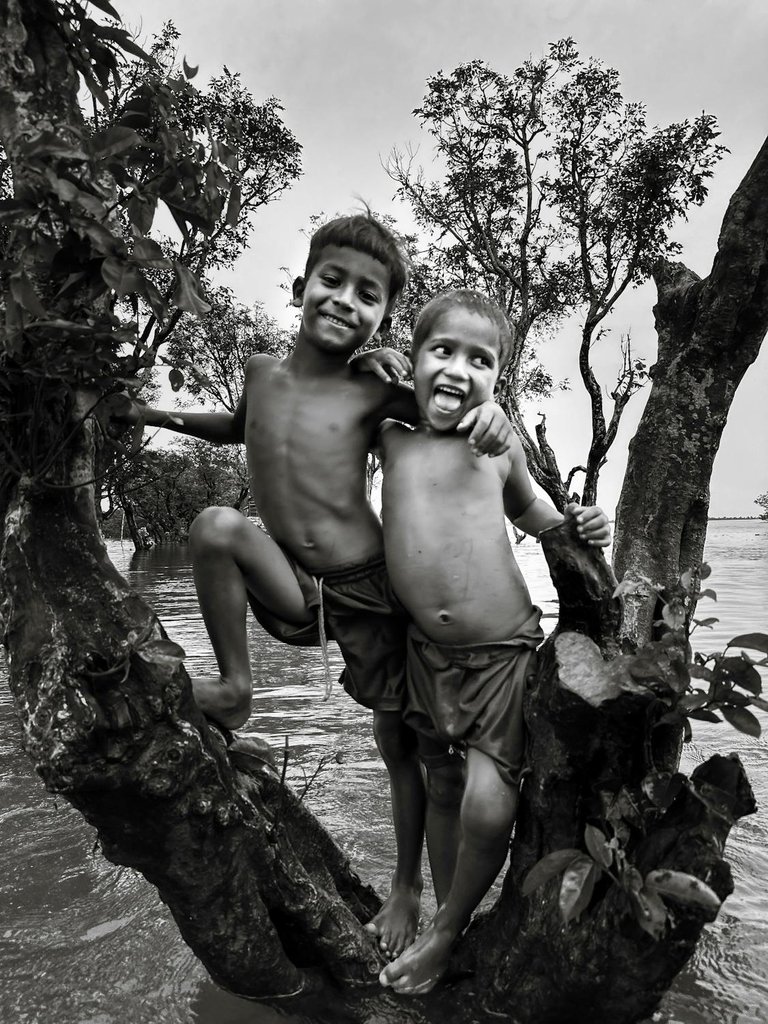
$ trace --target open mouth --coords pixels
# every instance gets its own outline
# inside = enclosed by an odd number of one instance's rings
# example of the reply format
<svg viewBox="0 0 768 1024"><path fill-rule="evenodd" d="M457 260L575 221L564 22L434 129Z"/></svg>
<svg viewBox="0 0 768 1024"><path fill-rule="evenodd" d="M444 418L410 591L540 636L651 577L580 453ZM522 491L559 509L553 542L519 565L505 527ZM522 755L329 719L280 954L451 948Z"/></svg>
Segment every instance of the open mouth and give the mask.
<svg viewBox="0 0 768 1024"><path fill-rule="evenodd" d="M461 405L465 397L463 392L458 388L445 385L439 385L434 389L433 396L433 400L436 408L443 412L449 413L457 411Z"/></svg>

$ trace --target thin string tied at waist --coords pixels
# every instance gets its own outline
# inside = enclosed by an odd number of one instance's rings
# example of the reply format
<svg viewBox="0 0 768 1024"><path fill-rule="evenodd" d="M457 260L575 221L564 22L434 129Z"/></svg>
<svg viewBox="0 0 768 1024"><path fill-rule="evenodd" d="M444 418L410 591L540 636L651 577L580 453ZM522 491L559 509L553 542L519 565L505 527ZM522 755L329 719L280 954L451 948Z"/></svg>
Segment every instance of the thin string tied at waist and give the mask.
<svg viewBox="0 0 768 1024"><path fill-rule="evenodd" d="M333 691L333 679L331 673L328 651L328 644L325 621L323 591L323 577L314 577L319 599L318 614L318 628L325 675L325 691L324 700L328 701Z"/></svg>

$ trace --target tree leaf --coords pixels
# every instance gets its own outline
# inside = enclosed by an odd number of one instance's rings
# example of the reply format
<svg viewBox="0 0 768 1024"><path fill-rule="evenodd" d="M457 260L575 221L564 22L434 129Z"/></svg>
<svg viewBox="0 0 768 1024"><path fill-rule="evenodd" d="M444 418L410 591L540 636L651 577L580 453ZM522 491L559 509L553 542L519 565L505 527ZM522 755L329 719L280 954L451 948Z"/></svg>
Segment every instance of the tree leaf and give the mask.
<svg viewBox="0 0 768 1024"><path fill-rule="evenodd" d="M577 858L583 857L583 853L576 849L562 849L551 853L539 860L530 870L524 880L522 887L522 894L527 897L536 889L552 878L560 874L571 863Z"/></svg>
<svg viewBox="0 0 768 1024"><path fill-rule="evenodd" d="M185 77L189 80L193 79L197 74L199 69L199 65L195 66L192 66L187 63L186 58L183 58L182 64Z"/></svg>
<svg viewBox="0 0 768 1024"><path fill-rule="evenodd" d="M178 308L201 316L210 311L212 307L201 296L199 290L199 282L193 273L186 267L176 261L174 265L178 283L173 295L172 300Z"/></svg>
<svg viewBox="0 0 768 1024"><path fill-rule="evenodd" d="M715 723L723 721L713 712L705 709L695 709L688 712L688 718L698 720Z"/></svg>
<svg viewBox="0 0 768 1024"><path fill-rule="evenodd" d="M169 382L174 392L179 391L184 384L185 379L183 373L179 369L174 367L169 372Z"/></svg>
<svg viewBox="0 0 768 1024"><path fill-rule="evenodd" d="M132 225L145 236L151 228L154 217L156 206L156 198L144 199L139 196L134 192L130 197L126 205L126 210Z"/></svg>
<svg viewBox="0 0 768 1024"><path fill-rule="evenodd" d="M226 224L231 227L235 227L238 220L241 208L241 190L239 184L235 183L230 190L226 213Z"/></svg>
<svg viewBox="0 0 768 1024"><path fill-rule="evenodd" d="M23 309L37 317L45 317L47 312L24 269L10 275L9 280L10 291L15 300Z"/></svg>
<svg viewBox="0 0 768 1024"><path fill-rule="evenodd" d="M721 905L721 900L713 890L704 882L692 875L682 872L664 869L650 871L646 876L645 883L647 887L661 894L686 905L699 907L713 914L717 912Z"/></svg>
<svg viewBox="0 0 768 1024"><path fill-rule="evenodd" d="M633 893L633 901L636 919L639 926L657 941L661 940L664 934L668 913L667 909L659 895L652 887L644 886L639 890Z"/></svg>
<svg viewBox="0 0 768 1024"><path fill-rule="evenodd" d="M717 667L717 676L741 687L757 697L762 691L762 680L760 674L754 666L740 657L728 657L723 659Z"/></svg>
<svg viewBox="0 0 768 1024"><path fill-rule="evenodd" d="M687 711L695 710L702 707L709 702L709 696L706 692L699 690L694 690L693 692L683 695L679 703L681 707Z"/></svg>
<svg viewBox="0 0 768 1024"><path fill-rule="evenodd" d="M668 628L672 630L677 630L683 627L685 623L685 610L682 604L676 600L664 605L661 613L662 619Z"/></svg>
<svg viewBox="0 0 768 1024"><path fill-rule="evenodd" d="M582 854L567 867L564 873L560 889L559 900L559 906L564 923L568 924L571 920L577 920L590 901L596 878L600 875L600 870L591 858Z"/></svg>
<svg viewBox="0 0 768 1024"><path fill-rule="evenodd" d="M595 826L587 824L585 828L585 833L584 837L586 846L588 851L595 862L605 868L610 867L613 859L613 851L608 842L603 832Z"/></svg>
<svg viewBox="0 0 768 1024"><path fill-rule="evenodd" d="M143 144L143 139L131 128L119 125L115 125L93 136L91 143L92 154L95 159L104 159Z"/></svg>
<svg viewBox="0 0 768 1024"><path fill-rule="evenodd" d="M665 810L671 805L685 783L685 776L680 773L650 772L642 781L642 790L648 798L656 807Z"/></svg>
<svg viewBox="0 0 768 1024"><path fill-rule="evenodd" d="M101 274L104 281L120 297L134 293L144 295L146 288L146 281L137 267L131 266L123 261L114 257L107 257L102 261Z"/></svg>
<svg viewBox="0 0 768 1024"><path fill-rule="evenodd" d="M729 641L727 647L743 647L752 650L757 650L768 655L768 635L761 633L749 633L747 634L742 634Z"/></svg>
<svg viewBox="0 0 768 1024"><path fill-rule="evenodd" d="M134 240L133 259L146 263L150 263L155 266L170 266L170 262L164 255L162 248L157 242L150 238L143 237L139 237Z"/></svg>
<svg viewBox="0 0 768 1024"><path fill-rule="evenodd" d="M691 678L696 678L703 679L707 681L712 681L714 678L714 674L712 670L702 665L693 663L693 664L688 666L689 674Z"/></svg>
<svg viewBox="0 0 768 1024"><path fill-rule="evenodd" d="M738 730L743 733L757 738L761 735L761 724L754 714L744 707L734 707L730 705L723 705L720 709L723 716L729 723Z"/></svg>
<svg viewBox="0 0 768 1024"><path fill-rule="evenodd" d="M696 599L699 600L703 598L709 598L717 602L717 595L715 591L711 589L706 589L696 594Z"/></svg>
<svg viewBox="0 0 768 1024"><path fill-rule="evenodd" d="M186 656L184 650L176 643L167 639L150 639L134 648L136 655L146 662L163 667L167 670L174 671L180 666Z"/></svg>
<svg viewBox="0 0 768 1024"><path fill-rule="evenodd" d="M90 0L92 5L119 22L121 21L120 15L118 13L107 0Z"/></svg>

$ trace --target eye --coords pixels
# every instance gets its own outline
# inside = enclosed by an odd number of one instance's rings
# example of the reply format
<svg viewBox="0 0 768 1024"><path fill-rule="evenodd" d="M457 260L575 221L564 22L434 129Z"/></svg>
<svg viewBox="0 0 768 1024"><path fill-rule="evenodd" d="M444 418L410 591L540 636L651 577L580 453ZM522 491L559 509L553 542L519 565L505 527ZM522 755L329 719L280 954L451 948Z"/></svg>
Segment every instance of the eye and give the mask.
<svg viewBox="0 0 768 1024"><path fill-rule="evenodd" d="M333 287L338 284L338 278L331 274L326 273L321 276L321 281L327 285Z"/></svg>
<svg viewBox="0 0 768 1024"><path fill-rule="evenodd" d="M438 343L432 346L432 351L436 354L446 356L450 355L450 347L443 343Z"/></svg>
<svg viewBox="0 0 768 1024"><path fill-rule="evenodd" d="M494 364L493 360L487 356L482 356L478 355L473 358L473 362L480 367L489 369L493 368Z"/></svg>
<svg viewBox="0 0 768 1024"><path fill-rule="evenodd" d="M361 297L366 303L370 304L374 304L380 301L380 297L378 293L367 290L360 292Z"/></svg>

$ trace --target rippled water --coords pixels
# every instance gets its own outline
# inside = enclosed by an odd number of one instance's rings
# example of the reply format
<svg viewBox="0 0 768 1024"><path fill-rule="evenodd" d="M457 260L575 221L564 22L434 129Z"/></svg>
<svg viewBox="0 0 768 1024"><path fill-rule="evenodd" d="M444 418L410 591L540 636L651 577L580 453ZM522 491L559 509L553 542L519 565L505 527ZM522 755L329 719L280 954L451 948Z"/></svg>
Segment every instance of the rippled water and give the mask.
<svg viewBox="0 0 768 1024"><path fill-rule="evenodd" d="M294 1019L220 991L181 940L156 892L136 873L109 865L94 848L94 832L73 809L47 795L20 749L19 729L0 665L0 1022L19 1024L293 1024ZM289 781L300 790L325 754L342 751L344 763L324 769L312 784L305 799L338 836L364 878L385 892L394 857L388 814L387 781L372 740L369 714L339 692L323 702L324 675L318 652L281 646L252 622L251 633L257 689L252 726L279 747L290 737ZM720 727L695 724L694 742L686 749L686 771L715 752L737 751L745 765L761 810L734 828L727 849L737 887L653 1020L661 1024L765 1024L768 1020L768 785L768 745ZM768 522L711 522L706 553L718 602L706 611L722 620L698 642L702 650L716 650L735 633L768 629ZM190 673L213 672L213 659L198 611L185 547L162 548L135 556L131 545L109 545L114 563L158 611L170 635L185 648ZM527 541L515 550L535 601L551 613L555 597L539 547ZM341 670L341 659L332 644L332 669Z"/></svg>

